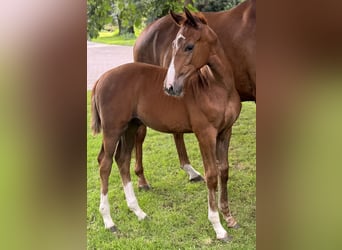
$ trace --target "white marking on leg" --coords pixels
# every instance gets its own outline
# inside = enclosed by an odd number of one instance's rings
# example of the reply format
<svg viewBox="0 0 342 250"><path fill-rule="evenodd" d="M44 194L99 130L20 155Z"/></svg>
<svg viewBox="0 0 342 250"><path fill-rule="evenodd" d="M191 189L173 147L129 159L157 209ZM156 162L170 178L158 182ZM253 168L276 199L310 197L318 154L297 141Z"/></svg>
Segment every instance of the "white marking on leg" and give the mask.
<svg viewBox="0 0 342 250"><path fill-rule="evenodd" d="M134 191L133 186L131 182L128 182L124 187L124 191L126 199L127 204L130 210L134 212L138 218L140 220L144 219L147 216L139 206Z"/></svg>
<svg viewBox="0 0 342 250"><path fill-rule="evenodd" d="M219 213L220 212L211 210L209 203L209 198L208 201L208 218L210 222L211 222L216 233L217 240L218 239L223 239L229 236L227 232L223 227L221 224L219 216Z"/></svg>
<svg viewBox="0 0 342 250"><path fill-rule="evenodd" d="M182 168L189 176L189 180L195 179L197 177L202 175L197 171L189 164L185 164Z"/></svg>
<svg viewBox="0 0 342 250"><path fill-rule="evenodd" d="M105 225L105 229L106 227L107 229L112 227L115 225L111 217L110 212L110 208L108 198L108 194L104 195L101 193L100 201L100 205L99 210L103 218L103 219Z"/></svg>

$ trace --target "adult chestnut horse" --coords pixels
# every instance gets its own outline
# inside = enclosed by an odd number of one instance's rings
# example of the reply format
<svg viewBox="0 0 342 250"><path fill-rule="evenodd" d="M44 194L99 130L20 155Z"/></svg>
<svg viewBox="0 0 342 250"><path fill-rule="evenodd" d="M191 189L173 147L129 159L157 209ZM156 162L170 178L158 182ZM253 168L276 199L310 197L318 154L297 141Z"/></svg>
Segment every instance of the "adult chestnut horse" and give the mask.
<svg viewBox="0 0 342 250"><path fill-rule="evenodd" d="M256 0L247 0L229 11L203 13L209 25L216 33L223 47L224 52L227 58L231 63L234 75L236 87L242 101L256 101ZM172 51L172 40L178 32L179 28L172 20L171 16L166 16L150 24L141 34L136 41L134 48L134 61L141 62L168 67L171 61ZM201 176L190 164L184 143L183 134L179 133L174 135L174 137L181 167L188 173L190 180L201 180ZM143 126L139 128L136 141L136 163L135 170L139 178L139 187L145 188L149 187L143 173L142 156L142 146L146 133L146 127Z"/></svg>
<svg viewBox="0 0 342 250"><path fill-rule="evenodd" d="M185 8L186 17L171 12L172 18L181 27L173 43L172 62L168 70L162 67L141 63L134 63L122 65L107 72L97 81L92 91L92 128L94 133L99 133L103 129L103 138L101 150L98 157L100 168L101 190L100 210L106 228L115 231L116 227L111 217L108 198L108 182L114 155L121 175L125 195L128 207L135 213L139 220L144 219L147 215L139 206L131 183L130 170L131 153L134 146L135 138L138 127L143 124L161 132L172 133L185 133L194 132L198 140L204 166L206 182L208 190L208 218L212 224L218 239L226 241L230 238L220 222L218 207L229 227L236 227L237 223L231 215L228 204L227 186L228 176L228 149L232 126L238 117L241 107L240 98L235 88L232 69L224 54L222 47L216 35L209 27L203 16L193 15ZM219 186L219 207L216 203L216 191Z"/></svg>

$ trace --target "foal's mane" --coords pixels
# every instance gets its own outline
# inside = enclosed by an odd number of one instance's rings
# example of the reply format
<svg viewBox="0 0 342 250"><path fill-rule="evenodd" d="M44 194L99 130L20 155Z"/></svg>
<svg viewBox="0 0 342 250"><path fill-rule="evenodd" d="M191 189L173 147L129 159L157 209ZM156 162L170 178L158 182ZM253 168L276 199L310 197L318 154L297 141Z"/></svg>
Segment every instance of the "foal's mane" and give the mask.
<svg viewBox="0 0 342 250"><path fill-rule="evenodd" d="M207 91L207 88L209 88L211 83L216 80L213 75L212 73L209 65L205 65L200 69L193 73L194 74L190 76L188 80L189 84L190 87L191 85L193 89L197 91L202 90Z"/></svg>

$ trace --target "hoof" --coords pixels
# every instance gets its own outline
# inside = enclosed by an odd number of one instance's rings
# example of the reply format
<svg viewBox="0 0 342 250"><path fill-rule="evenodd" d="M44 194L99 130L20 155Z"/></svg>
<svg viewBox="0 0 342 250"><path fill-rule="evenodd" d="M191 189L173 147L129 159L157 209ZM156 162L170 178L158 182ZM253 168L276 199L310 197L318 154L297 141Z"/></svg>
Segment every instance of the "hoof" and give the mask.
<svg viewBox="0 0 342 250"><path fill-rule="evenodd" d="M241 227L240 224L236 223L234 226L228 227L234 229L239 229Z"/></svg>
<svg viewBox="0 0 342 250"><path fill-rule="evenodd" d="M230 215L227 219L226 217L226 220L228 228L236 229L240 228L240 226L236 220L235 220L233 216Z"/></svg>
<svg viewBox="0 0 342 250"><path fill-rule="evenodd" d="M140 221L150 221L151 220L150 216L146 215L147 216Z"/></svg>
<svg viewBox="0 0 342 250"><path fill-rule="evenodd" d="M149 185L142 185L144 186L139 186L138 189L140 191L147 191L151 189L151 186Z"/></svg>
<svg viewBox="0 0 342 250"><path fill-rule="evenodd" d="M113 234L114 232L114 234L118 232L118 230L116 226L115 225L109 228L109 229Z"/></svg>
<svg viewBox="0 0 342 250"><path fill-rule="evenodd" d="M222 242L227 242L225 243L230 242L233 240L233 237L229 235L226 236L226 237L219 239L218 240Z"/></svg>
<svg viewBox="0 0 342 250"><path fill-rule="evenodd" d="M200 175L196 176L196 177L189 180L191 182L202 182L203 181L204 183L204 178Z"/></svg>

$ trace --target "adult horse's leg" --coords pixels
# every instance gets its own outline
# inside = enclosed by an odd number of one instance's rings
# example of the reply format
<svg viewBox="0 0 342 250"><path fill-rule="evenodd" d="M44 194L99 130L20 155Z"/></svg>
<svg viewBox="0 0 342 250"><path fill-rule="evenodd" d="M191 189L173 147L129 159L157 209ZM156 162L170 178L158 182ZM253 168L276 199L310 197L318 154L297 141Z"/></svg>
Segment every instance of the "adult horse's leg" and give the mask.
<svg viewBox="0 0 342 250"><path fill-rule="evenodd" d="M230 128L218 134L216 146L217 162L218 168L220 172L219 182L220 192L219 207L222 214L224 218L227 223L228 227L233 228L239 228L239 225L231 214L230 212L228 199L227 186L229 175L228 151L232 128Z"/></svg>
<svg viewBox="0 0 342 250"><path fill-rule="evenodd" d="M189 176L189 180L193 182L202 181L204 180L200 173L193 168L190 163L185 146L183 133L174 133L174 138L180 163L181 167Z"/></svg>
<svg viewBox="0 0 342 250"><path fill-rule="evenodd" d="M115 149L119 136L117 135L108 135L108 137L104 131L103 136L103 141L100 152L98 156L100 177L101 185L101 190L100 203L99 210L103 218L104 223L106 228L113 232L117 230L115 225L111 217L110 212L110 207L108 199L108 182L111 171L113 159L113 156Z"/></svg>
<svg viewBox="0 0 342 250"><path fill-rule="evenodd" d="M104 146L102 142L100 153L99 151L98 158L97 157L98 161L99 167L101 163L104 156Z"/></svg>
<svg viewBox="0 0 342 250"><path fill-rule="evenodd" d="M205 174L206 182L208 190L208 218L210 222L211 222L216 233L216 238L223 241L229 241L231 238L221 224L217 205L216 200L216 193L218 182L218 178L219 172L216 163L216 141L217 131L212 128L211 129L203 130L203 129L196 134L199 144L205 170Z"/></svg>
<svg viewBox="0 0 342 250"><path fill-rule="evenodd" d="M136 198L131 180L130 171L130 166L131 154L134 146L135 138L138 127L138 124L130 123L125 133L121 138L115 155L115 159L117 163L120 173L124 190L125 195L127 204L130 210L134 212L140 221L147 216L139 206Z"/></svg>
<svg viewBox="0 0 342 250"><path fill-rule="evenodd" d="M147 181L144 175L143 165L142 161L143 155L142 151L142 147L146 134L146 126L144 125L140 125L137 130L135 142L136 161L135 164L135 172L138 177L138 184L139 190L143 189L145 190L149 190L150 186Z"/></svg>

